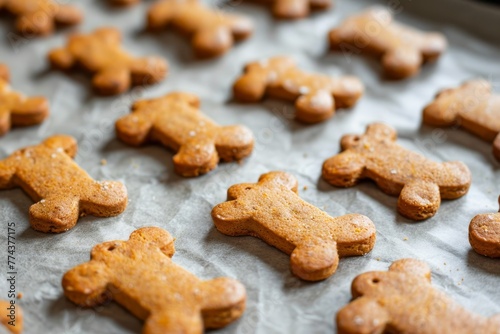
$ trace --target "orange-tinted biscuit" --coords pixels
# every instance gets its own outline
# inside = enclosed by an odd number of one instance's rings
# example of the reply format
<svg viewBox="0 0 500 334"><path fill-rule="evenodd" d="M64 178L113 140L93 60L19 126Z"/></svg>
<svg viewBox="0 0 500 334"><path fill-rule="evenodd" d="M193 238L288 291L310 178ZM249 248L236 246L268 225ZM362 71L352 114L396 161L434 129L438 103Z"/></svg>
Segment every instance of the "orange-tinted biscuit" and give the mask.
<svg viewBox="0 0 500 334"><path fill-rule="evenodd" d="M401 79L413 76L419 72L423 63L436 60L445 51L447 44L445 37L439 33L424 33L393 21L392 13L388 10L376 7L357 15L348 18L338 27L330 31L329 35L330 49L342 51L346 57L350 57L354 54L364 53L380 57L386 76L393 79Z"/></svg>
<svg viewBox="0 0 500 334"><path fill-rule="evenodd" d="M232 236L252 235L259 238L287 254L291 254L291 269L294 274L303 280L316 281L326 279L336 271L340 257L363 255L371 251L374 245L376 236L375 226L371 220L365 216L357 214L351 214L338 217L331 217L325 212L301 199L297 193L297 180L290 174L283 172L270 172L261 176L258 183L234 185L228 189L227 197L228 201L215 206L212 211L212 217L216 227L221 233Z"/></svg>
<svg viewBox="0 0 500 334"><path fill-rule="evenodd" d="M141 0L108 0L112 5L121 6L130 6L138 3Z"/></svg>
<svg viewBox="0 0 500 334"><path fill-rule="evenodd" d="M149 142L159 142L177 152L173 159L176 172L181 175L188 177L197 176L208 172L216 167L220 159L224 161L238 161L250 155L253 149L254 141L251 131L243 126L220 126L201 113L199 109L199 100L197 96L188 93L174 92L159 98L137 101L132 108L132 113L116 121L116 130L119 139L130 145L137 146Z"/></svg>
<svg viewBox="0 0 500 334"><path fill-rule="evenodd" d="M29 126L39 124L45 120L49 114L49 102L43 97L26 97L22 94L12 90L8 82L9 74L7 66L0 65L0 136L4 135L10 130L12 126Z"/></svg>
<svg viewBox="0 0 500 334"><path fill-rule="evenodd" d="M323 178L332 185L340 187L351 187L364 178L372 179L386 193L393 196L399 196L398 209L401 214L413 220L423 220L431 217L437 212L442 199L456 199L467 193L471 183L471 174L466 165L460 162L451 162L437 163L429 160L419 154L404 148L396 143L397 135L395 130L387 125L379 123L374 123L368 126L364 135L347 135L342 138L341 143L343 152L326 160L323 166Z"/></svg>
<svg viewBox="0 0 500 334"><path fill-rule="evenodd" d="M495 258L500 258L500 213L493 213L491 214L481 214L474 217L469 226L469 240L472 247L476 252L482 255Z"/></svg>
<svg viewBox="0 0 500 334"><path fill-rule="evenodd" d="M168 232L156 227L144 227L133 232L128 241L111 241L98 244L92 249L90 261L79 265L66 273L61 281L66 297L78 305L85 307L92 307L103 304L109 300L115 300L137 317L146 321L142 334L170 333L203 333L204 328L219 328L227 325L240 317L245 310L246 294L244 286L236 280L223 277L204 281L174 263L171 259L175 252L174 240Z"/></svg>
<svg viewBox="0 0 500 334"><path fill-rule="evenodd" d="M354 105L364 92L364 87L360 80L355 77L350 76L334 78L325 75L308 73L299 69L292 58L283 56L261 61L249 63L245 68L244 73L233 85L234 96L237 100L245 102L256 102L263 99L265 95L278 98L294 101L297 109L296 117L300 122L313 123L324 121L333 115L336 107L347 108Z"/></svg>
<svg viewBox="0 0 500 334"><path fill-rule="evenodd" d="M21 307L17 303L13 304L10 301L0 300L0 309L2 312L0 315L0 322L10 333L15 334L20 334L23 329L23 313Z"/></svg>
<svg viewBox="0 0 500 334"><path fill-rule="evenodd" d="M65 25L75 25L81 22L83 18L83 13L74 6L62 4L61 1L53 0L0 0L0 9L4 8L17 17L16 24L17 31L23 34L30 35L47 35L53 32L56 24Z"/></svg>
<svg viewBox="0 0 500 334"><path fill-rule="evenodd" d="M298 19L306 17L310 14L311 10L325 10L331 7L333 0L275 0L271 1L265 0L255 0L267 5L271 5L273 14L276 18L285 19Z"/></svg>
<svg viewBox="0 0 500 334"><path fill-rule="evenodd" d="M491 90L491 84L485 80L479 79L466 82L457 88L443 90L437 94L434 101L425 107L423 114L423 122L429 125L442 127L455 126L459 126L463 128L486 141L493 142L500 132L500 95L493 94ZM498 144L495 141L494 148L495 155L500 161L500 155L497 155L496 148Z"/></svg>
<svg viewBox="0 0 500 334"><path fill-rule="evenodd" d="M248 38L253 32L253 24L249 19L243 16L229 14L216 10L207 7L197 0L159 0L151 6L148 12L148 28L152 30L160 30L170 25L172 26L190 38L196 55L202 58L214 57L224 54L232 47L235 42Z"/></svg>
<svg viewBox="0 0 500 334"><path fill-rule="evenodd" d="M66 47L52 50L49 54L49 59L53 67L64 70L69 70L79 66L93 74L93 86L97 93L104 95L112 95L119 94L129 89L131 85L149 85L162 81L167 74L168 64L162 57L149 57L137 58L130 55L121 48L121 34L116 28L100 28L89 34L74 34L70 36Z"/></svg>
<svg viewBox="0 0 500 334"><path fill-rule="evenodd" d="M105 181L98 182L93 179L71 159L76 155L77 145L75 139L69 136L58 135L50 137L37 146L26 147L15 152L4 160L0 160L0 189L22 188L36 203L29 208L30 222L33 229L43 232L64 232L74 227L79 217L87 214L96 216L105 217L117 215L125 210L127 203L127 192L125 187L121 182Z"/></svg>
<svg viewBox="0 0 500 334"><path fill-rule="evenodd" d="M474 333L495 334L500 333L500 315L488 318L473 313L465 309L444 293L434 288L431 283L431 271L426 263L415 259L402 259L394 262L387 271L377 271L364 273L356 277L352 284L352 293L354 300L338 312L336 318L338 334L393 333L417 333L422 334L443 333L466 334Z"/></svg>

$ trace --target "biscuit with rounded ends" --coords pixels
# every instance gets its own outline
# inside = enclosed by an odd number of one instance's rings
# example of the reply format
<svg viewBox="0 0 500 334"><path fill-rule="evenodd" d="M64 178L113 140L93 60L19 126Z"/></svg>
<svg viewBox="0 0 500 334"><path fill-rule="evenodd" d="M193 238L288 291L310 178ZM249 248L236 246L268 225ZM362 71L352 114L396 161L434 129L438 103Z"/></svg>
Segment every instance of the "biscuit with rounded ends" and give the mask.
<svg viewBox="0 0 500 334"><path fill-rule="evenodd" d="M219 56L225 53L233 46L235 42L243 40L249 37L253 32L253 24L251 20L243 16L230 14L220 11L208 8L197 0L159 0L151 6L148 12L148 28L151 30L160 30L168 26L172 26L191 39L195 54L201 58L207 58Z"/></svg>
<svg viewBox="0 0 500 334"><path fill-rule="evenodd" d="M300 19L309 16L311 11L324 10L332 7L333 0L276 0L272 1L260 0L256 0L257 2L261 2L266 5L271 5L273 14L275 18L282 19Z"/></svg>
<svg viewBox="0 0 500 334"><path fill-rule="evenodd" d="M109 241L96 245L91 252L91 260L71 269L63 276L62 285L66 297L74 303L83 307L95 307L113 299L137 317L145 321L142 333L146 334L161 333L179 333L200 334L204 332L204 328L218 328L223 327L239 318L245 310L246 298L246 291L244 286L234 279L222 277L204 281L174 263L171 259L175 252L173 237L166 231L157 227L144 227L133 232L128 241Z"/></svg>
<svg viewBox="0 0 500 334"><path fill-rule="evenodd" d="M20 33L29 36L36 35L41 36L51 34L57 24L69 26L79 24L83 19L83 12L74 6L61 4L60 1L52 0L4 0L0 2L0 9L5 9L16 17L16 30Z"/></svg>
<svg viewBox="0 0 500 334"><path fill-rule="evenodd" d="M474 217L469 226L469 240L472 247L476 252L482 255L494 258L500 258L500 213L493 213L491 214L481 214Z"/></svg>
<svg viewBox="0 0 500 334"><path fill-rule="evenodd" d="M343 108L348 108L354 105L364 92L364 86L358 78L351 76L347 76L335 78L325 75L308 73L299 69L291 57L281 56L247 64L244 70L244 74L239 77L233 86L233 94L236 99L243 102L258 102L266 95L295 102L297 120L307 123L315 123L323 121L333 116L336 107Z"/></svg>
<svg viewBox="0 0 500 334"><path fill-rule="evenodd" d="M73 137L62 135L57 135L48 138L39 145L24 148L15 152L5 159L0 160L0 189L22 188L36 203L31 206L29 212L31 227L37 231L58 233L66 231L74 227L80 217L88 214L100 217L108 217L117 215L124 211L127 205L127 192L125 187L121 182L107 181L95 181L71 159L76 155L77 147L76 141Z"/></svg>
<svg viewBox="0 0 500 334"><path fill-rule="evenodd" d="M338 312L336 316L337 332L341 334L392 333L417 333L421 334L446 333L466 334L471 333L497 334L500 330L500 315L489 318L468 311L441 291L433 287L431 283L431 270L425 262L414 259L402 259L394 262L387 271L376 271L364 273L358 276L353 280L351 289L354 300Z"/></svg>
<svg viewBox="0 0 500 334"><path fill-rule="evenodd" d="M27 97L20 93L12 90L7 80L9 76L8 68L5 65L0 68L0 136L5 134L13 127L31 126L42 123L49 116L49 103L45 97Z"/></svg>
<svg viewBox="0 0 500 334"><path fill-rule="evenodd" d="M133 85L149 85L157 83L163 80L167 74L168 64L162 57L147 57L137 58L130 55L121 48L121 34L116 28L100 28L89 34L74 34L69 37L66 47L52 50L47 57L54 68L65 70L70 70L78 67L82 67L93 75L92 84L97 93L103 95L115 95L125 92Z"/></svg>
<svg viewBox="0 0 500 334"><path fill-rule="evenodd" d="M253 135L249 129L241 125L225 126L219 126L199 110L199 98L191 93L173 92L159 98L136 101L132 107L132 113L119 119L116 123L116 130L118 138L128 145L137 146L150 142L159 142L163 145L177 152L173 159L176 172L184 177L192 177L207 173L216 167L220 159L224 161L239 161L251 154L254 143Z"/></svg>
<svg viewBox="0 0 500 334"><path fill-rule="evenodd" d="M383 8L375 7L356 15L348 18L339 26L329 31L329 41L331 50L342 51L347 58L360 53L373 55L380 58L386 77L393 79L402 79L417 75L423 63L436 60L445 51L447 44L445 37L439 33L425 33L398 23L394 22L392 14L389 10Z"/></svg>
<svg viewBox="0 0 500 334"><path fill-rule="evenodd" d="M0 318L0 324L4 326L10 333L14 334L18 334L22 333L23 329L23 313L21 307L17 303L13 304L11 303L16 300L8 301L0 300L0 308L2 311ZM12 318L9 316L12 315Z"/></svg>
<svg viewBox="0 0 500 334"><path fill-rule="evenodd" d="M368 217L357 214L350 214L338 217L331 217L325 212L301 199L297 193L297 180L290 174L278 171L264 174L260 177L258 183L237 184L230 187L227 193L227 202L219 204L212 209L212 216L215 226L221 233L231 236L238 236L249 235L259 238L287 254L291 255L291 270L295 275L304 280L313 281L323 280L334 274L338 266L339 258L349 256L359 256L370 252L374 245L376 237L375 225Z"/></svg>
<svg viewBox="0 0 500 334"><path fill-rule="evenodd" d="M449 162L439 163L428 160L423 156L402 147L396 143L397 132L390 126L380 123L373 123L368 126L364 135L346 135L341 138L341 145L343 152L326 160L323 165L322 175L327 182L338 187L349 187L353 186L363 179L371 179L380 187L382 191L392 196L399 196L398 205L399 212L406 217L413 220L422 220L432 217L437 211L440 205L441 199L455 199L464 195L468 192L471 182L471 173L467 166L460 162Z"/></svg>
<svg viewBox="0 0 500 334"><path fill-rule="evenodd" d="M500 132L500 96L492 93L491 85L488 81L481 79L466 82L457 88L447 89L443 90L437 94L433 102L426 106L423 112L423 122L428 125L440 127L459 126L482 139L493 143ZM500 155L496 158L500 161Z"/></svg>

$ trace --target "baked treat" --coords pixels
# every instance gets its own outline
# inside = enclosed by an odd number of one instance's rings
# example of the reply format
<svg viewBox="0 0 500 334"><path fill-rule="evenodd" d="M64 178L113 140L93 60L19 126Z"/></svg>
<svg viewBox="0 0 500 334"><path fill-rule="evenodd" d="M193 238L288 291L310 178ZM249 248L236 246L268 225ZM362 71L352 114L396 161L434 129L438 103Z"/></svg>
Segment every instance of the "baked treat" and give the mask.
<svg viewBox="0 0 500 334"><path fill-rule="evenodd" d="M174 263L171 259L175 252L173 237L165 230L155 227L144 227L133 232L128 241L111 241L98 244L92 249L90 261L79 265L66 273L61 281L66 297L77 305L84 307L94 307L105 303L110 300L114 300L140 319L146 320L142 333L146 334L161 333L203 333L204 328L220 328L239 318L245 310L246 298L246 291L243 285L234 279L222 277L204 281Z"/></svg>
<svg viewBox="0 0 500 334"><path fill-rule="evenodd" d="M419 72L423 63L434 61L445 51L447 44L445 37L439 33L425 33L401 24L394 21L390 10L377 7L373 7L357 15L348 18L338 27L331 30L329 34L330 49L343 52L344 56L348 57L354 54L369 54L381 58L382 65L386 76L392 79L402 79L413 76Z"/></svg>
<svg viewBox="0 0 500 334"><path fill-rule="evenodd" d="M398 205L398 211L404 216L413 220L423 220L431 217L437 212L442 199L456 199L467 193L471 183L471 174L467 166L460 162L450 162L438 163L427 159L421 155L404 148L396 143L397 133L392 127L379 123L373 123L368 126L364 135L344 135L341 140L341 147L343 152L326 160L323 165L322 175L325 180L336 187L352 187L364 178L372 179L382 191L392 196L399 196Z"/></svg>
<svg viewBox="0 0 500 334"><path fill-rule="evenodd" d="M423 122L431 126L442 127L459 126L463 128L486 141L493 142L500 132L500 95L493 94L491 90L491 84L485 80L479 79L466 82L457 88L443 90L437 94L433 102L426 106L423 112Z"/></svg>
<svg viewBox="0 0 500 334"><path fill-rule="evenodd" d="M417 333L421 334L444 333L464 334L475 333L496 334L500 329L500 315L488 318L473 313L465 309L440 290L433 287L431 283L431 271L426 263L415 259L403 259L393 262L388 271L375 271L362 274L356 277L352 284L352 293L354 300L338 312L336 317L337 333L342 334L386 333Z"/></svg>
<svg viewBox="0 0 500 334"><path fill-rule="evenodd" d="M112 5L119 6L129 6L137 4L141 0L108 0Z"/></svg>
<svg viewBox="0 0 500 334"><path fill-rule="evenodd" d="M43 97L27 97L20 93L12 90L8 82L9 74L7 66L0 66L0 136L4 135L13 127L29 126L42 123L49 116L49 102Z"/></svg>
<svg viewBox="0 0 500 334"><path fill-rule="evenodd" d="M83 12L74 6L63 4L64 2L53 0L0 0L0 9L4 9L16 16L16 30L20 33L31 36L36 35L41 36L51 34L54 30L56 25L62 25L69 26L79 24L83 19Z"/></svg>
<svg viewBox="0 0 500 334"><path fill-rule="evenodd" d="M250 155L253 149L254 141L251 131L246 127L237 125L233 126L219 126L199 110L200 101L197 96L188 93L174 92L159 98L136 101L132 107L132 113L119 119L116 123L116 130L118 138L128 145L137 146L150 142L158 142L178 153L173 158L175 171L182 176L191 177L207 173L216 167L220 159L224 161L238 161Z"/></svg>
<svg viewBox="0 0 500 334"><path fill-rule="evenodd" d="M494 258L500 258L500 213L494 213L492 214L481 214L474 217L469 226L469 240L472 247L476 252L482 255ZM500 197L499 202L500 204Z"/></svg>
<svg viewBox="0 0 500 334"><path fill-rule="evenodd" d="M233 92L235 99L244 102L258 102L266 95L287 100L294 101L297 110L296 117L300 122L315 123L323 121L331 117L334 113L336 107L343 108L348 108L354 105L364 92L364 86L358 78L351 76L335 78L325 75L308 73L299 69L293 59L289 57L274 57L266 60L250 63L245 67L243 75L239 77L233 86Z"/></svg>
<svg viewBox="0 0 500 334"><path fill-rule="evenodd" d="M276 18L283 19L298 19L303 18L308 16L312 10L325 10L331 7L333 0L276 0L272 1L260 0L253 0L262 3L266 5L271 5L273 14Z"/></svg>
<svg viewBox="0 0 500 334"><path fill-rule="evenodd" d="M331 217L325 212L301 199L297 193L297 180L290 174L283 172L271 172L261 175L258 183L237 184L230 187L227 193L227 201L214 207L212 211L212 217L216 227L221 233L231 236L249 235L259 238L287 254L291 255L291 270L295 275L304 280L313 281L323 280L329 277L336 271L340 257L359 256L370 252L374 245L376 237L376 231L373 222L365 216L357 214L350 214L338 217Z"/></svg>
<svg viewBox="0 0 500 334"><path fill-rule="evenodd" d="M167 74L168 64L162 57L149 57L137 58L130 55L121 48L121 34L116 28L100 28L89 34L74 34L70 36L66 47L52 50L48 57L53 67L63 70L69 70L78 67L82 67L93 75L93 86L97 93L104 95L113 95L122 93L128 90L131 85L148 85L157 83L163 80Z"/></svg>
<svg viewBox="0 0 500 334"><path fill-rule="evenodd" d="M21 307L17 304L11 304L11 301L0 300L0 308L2 311L0 319L0 324L4 326L10 333L15 334L20 334L23 329L23 315ZM4 332L0 330L0 332Z"/></svg>
<svg viewBox="0 0 500 334"><path fill-rule="evenodd" d="M192 46L197 57L203 58L207 58L219 56L225 53L232 47L235 42L243 40L249 37L253 32L253 23L247 18L243 16L230 14L207 7L197 0L159 0L149 8L147 19L149 29L155 31L161 30L170 25L191 39Z"/></svg>
<svg viewBox="0 0 500 334"><path fill-rule="evenodd" d="M58 233L66 231L74 227L79 217L89 214L94 216L105 217L118 215L125 210L127 203L127 192L125 187L121 182L105 181L98 182L93 179L72 160L77 150L77 142L72 136L57 135L48 138L39 145L24 148L17 151L5 159L0 161L0 189L22 188L36 203L31 206L29 211L31 227L37 231Z"/></svg>

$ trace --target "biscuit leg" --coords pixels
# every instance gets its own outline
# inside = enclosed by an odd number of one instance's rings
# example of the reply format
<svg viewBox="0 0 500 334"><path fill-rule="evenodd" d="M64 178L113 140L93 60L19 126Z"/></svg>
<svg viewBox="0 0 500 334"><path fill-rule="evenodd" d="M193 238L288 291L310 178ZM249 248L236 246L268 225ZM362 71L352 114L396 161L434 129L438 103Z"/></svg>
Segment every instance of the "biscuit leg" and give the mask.
<svg viewBox="0 0 500 334"><path fill-rule="evenodd" d="M48 115L49 111L49 107L48 102L45 98L41 97L33 97L27 99L21 103L16 106L12 111L11 116L11 121L12 125L17 126L28 126L38 124L42 122Z"/></svg>
<svg viewBox="0 0 500 334"><path fill-rule="evenodd" d="M14 187L13 178L15 174L16 170L16 169L13 165L8 163L9 160L2 160L4 161L0 161L0 189L9 189ZM7 159L11 159L13 158L9 158Z"/></svg>
<svg viewBox="0 0 500 334"><path fill-rule="evenodd" d="M219 159L213 140L211 138L203 137L190 139L181 146L177 154L173 158L173 160L176 172L181 175L187 177L197 176L208 172L216 167Z"/></svg>
<svg viewBox="0 0 500 334"><path fill-rule="evenodd" d="M187 310L182 305L180 306L172 305L168 311L153 313L146 321L143 329L142 334L157 334L172 333L195 334L203 333L204 329L202 317L198 312L194 314L193 310Z"/></svg>
<svg viewBox="0 0 500 334"><path fill-rule="evenodd" d="M307 16L309 12L309 0L276 0L273 7L273 14L278 18L288 19L292 19L301 18Z"/></svg>
<svg viewBox="0 0 500 334"><path fill-rule="evenodd" d="M319 240L308 240L307 244L299 245L294 250L291 255L291 269L294 274L303 280L316 281L325 279L332 275L337 269L339 258L337 250L337 245L335 241L327 242Z"/></svg>
<svg viewBox="0 0 500 334"><path fill-rule="evenodd" d="M30 223L33 229L43 232L47 232L58 233L66 231L70 229L76 225L80 213L79 206L79 197L66 197L63 193L62 195L54 198L46 198L32 205L29 212L30 216Z"/></svg>
<svg viewBox="0 0 500 334"><path fill-rule="evenodd" d="M72 25L77 24L81 22L83 18L83 16L80 10L74 6L68 5L59 5L54 17L55 21L60 24L65 25Z"/></svg>
<svg viewBox="0 0 500 334"><path fill-rule="evenodd" d="M90 261L73 268L64 275L62 281L62 286L66 297L76 304L85 307L92 307L103 304L106 301L111 299L111 294L107 289L110 276L108 269L104 264L104 262Z"/></svg>
<svg viewBox="0 0 500 334"><path fill-rule="evenodd" d="M144 57L136 59L132 62L131 69L132 81L134 85L149 85L157 83L165 78L168 70L168 66L167 62L163 59L159 57Z"/></svg>
<svg viewBox="0 0 500 334"><path fill-rule="evenodd" d="M362 156L351 151L346 151L326 160L323 165L322 170L322 177L329 183L338 187L350 187L356 184L363 176L365 168L365 163Z"/></svg>
<svg viewBox="0 0 500 334"><path fill-rule="evenodd" d="M19 32L28 35L47 35L51 33L54 29L54 24L53 17L47 13L45 11L41 10L19 17L16 22L16 28Z"/></svg>
<svg viewBox="0 0 500 334"><path fill-rule="evenodd" d="M125 187L122 183L114 181L107 181L97 182L91 181L91 184L88 184L86 190L82 191L80 203L80 211L86 214L103 217L114 216L119 214L124 211L127 205L127 191Z"/></svg>
<svg viewBox="0 0 500 334"><path fill-rule="evenodd" d="M386 74L389 78L394 79L401 79L405 78L410 77L418 73L423 61L423 58L419 50L411 48L405 47L401 47L390 51L384 54L382 58L382 63Z"/></svg>
<svg viewBox="0 0 500 334"><path fill-rule="evenodd" d="M300 96L296 101L295 105L297 110L296 116L297 120L307 123L315 123L323 121L333 116L335 109L335 104L333 96L328 92L323 90L319 90L305 95Z"/></svg>
<svg viewBox="0 0 500 334"><path fill-rule="evenodd" d="M215 143L218 154L221 160L226 161L231 161L235 160L238 161L249 155L252 151L254 143L254 139L252 133L248 128L241 126L226 126L221 128L217 136Z"/></svg>
<svg viewBox="0 0 500 334"><path fill-rule="evenodd" d="M384 333L386 327L390 320L387 311L379 304L375 300L362 297L355 300L339 311L336 316L337 332L340 334L365 333L380 334Z"/></svg>
<svg viewBox="0 0 500 334"><path fill-rule="evenodd" d="M98 94L105 95L112 95L119 94L129 89L131 85L131 74L129 70L125 68L109 68L101 71L94 75L92 83L94 87Z"/></svg>
<svg viewBox="0 0 500 334"><path fill-rule="evenodd" d="M267 70L261 69L257 69L255 70L251 70L243 75L234 83L233 88L233 94L236 100L244 102L258 102L264 97L266 90L268 79L269 74Z"/></svg>
<svg viewBox="0 0 500 334"><path fill-rule="evenodd" d="M228 27L224 26L217 26L210 29L202 29L196 32L193 37L192 40L193 45L196 55L201 58L205 58L212 57L220 55L224 53L233 45L234 41L233 36L231 32Z"/></svg>
<svg viewBox="0 0 500 334"><path fill-rule="evenodd" d="M418 180L405 184L398 199L398 210L400 214L410 219L419 221L420 220L424 220L435 215L440 206L441 198L439 186L434 183Z"/></svg>

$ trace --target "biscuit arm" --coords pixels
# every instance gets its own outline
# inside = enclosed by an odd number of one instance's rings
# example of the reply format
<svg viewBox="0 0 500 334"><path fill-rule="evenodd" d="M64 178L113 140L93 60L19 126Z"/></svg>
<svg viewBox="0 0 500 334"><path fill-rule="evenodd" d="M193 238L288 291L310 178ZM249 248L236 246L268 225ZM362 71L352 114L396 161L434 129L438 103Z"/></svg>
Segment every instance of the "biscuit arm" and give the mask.
<svg viewBox="0 0 500 334"><path fill-rule="evenodd" d="M309 11L309 0L275 0L273 7L273 13L277 18L290 19L295 19L304 17L308 15Z"/></svg>
<svg viewBox="0 0 500 334"><path fill-rule="evenodd" d="M83 19L83 15L82 13L77 7L69 5L58 5L58 7L54 17L54 19L57 23L65 25L74 25L80 23Z"/></svg>
<svg viewBox="0 0 500 334"><path fill-rule="evenodd" d="M322 177L329 183L338 187L350 187L358 183L360 179L362 179L366 166L364 159L360 154L350 150L347 150L326 160L323 165L322 170Z"/></svg>
<svg viewBox="0 0 500 334"><path fill-rule="evenodd" d="M82 194L80 200L79 211L99 217L100 216L105 217L118 215L124 211L128 203L127 190L121 182L113 181L107 181L97 182L93 180L89 180L85 190Z"/></svg>
<svg viewBox="0 0 500 334"><path fill-rule="evenodd" d="M217 25L206 29L208 28L199 29L195 32L192 38L193 47L195 52L198 57L205 58L217 56L222 54L229 50L234 43L234 40L232 32L229 26L225 25Z"/></svg>
<svg viewBox="0 0 500 334"><path fill-rule="evenodd" d="M54 29L55 24L52 15L49 15L43 8L38 10L27 13L18 17L15 24L18 31L26 34L45 35L51 33Z"/></svg>
<svg viewBox="0 0 500 334"><path fill-rule="evenodd" d="M80 211L79 204L80 200L77 196L71 195L65 196L65 194L58 193L51 197L47 197L32 205L29 210L30 222L32 229L43 232L58 233L66 231L74 227L76 224L80 215Z"/></svg>
<svg viewBox="0 0 500 334"><path fill-rule="evenodd" d="M159 30L167 26L174 17L176 13L175 3L170 1L158 1L152 5L149 9L147 13L147 25L148 29L153 30Z"/></svg>
<svg viewBox="0 0 500 334"><path fill-rule="evenodd" d="M150 133L153 127L154 120L149 117L141 115L141 113L132 113L121 118L116 122L115 127L118 138L125 143L129 145L135 146L139 146L145 143L149 138Z"/></svg>
<svg viewBox="0 0 500 334"><path fill-rule="evenodd" d="M233 200L218 204L213 209L211 213L212 218L217 229L224 234L234 236L247 235L248 228L248 224L252 217L251 213L237 200Z"/></svg>

